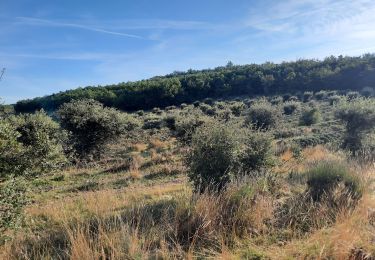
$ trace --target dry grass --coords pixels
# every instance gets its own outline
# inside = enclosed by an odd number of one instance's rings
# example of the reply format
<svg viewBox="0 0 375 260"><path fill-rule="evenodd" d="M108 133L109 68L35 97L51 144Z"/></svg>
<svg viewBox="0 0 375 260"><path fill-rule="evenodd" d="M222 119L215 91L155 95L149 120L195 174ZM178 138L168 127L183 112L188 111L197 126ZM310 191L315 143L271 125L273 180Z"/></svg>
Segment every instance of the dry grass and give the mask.
<svg viewBox="0 0 375 260"><path fill-rule="evenodd" d="M131 147L132 150L138 152L143 152L147 150L148 146L147 144L141 143L134 143L136 144L132 144Z"/></svg>

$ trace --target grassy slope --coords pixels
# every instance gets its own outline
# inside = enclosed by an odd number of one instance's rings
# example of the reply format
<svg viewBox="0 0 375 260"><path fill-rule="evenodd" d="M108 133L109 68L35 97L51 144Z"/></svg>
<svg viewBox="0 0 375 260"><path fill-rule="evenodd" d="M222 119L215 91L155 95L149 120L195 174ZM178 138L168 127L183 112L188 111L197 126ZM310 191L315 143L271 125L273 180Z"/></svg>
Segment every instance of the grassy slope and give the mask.
<svg viewBox="0 0 375 260"><path fill-rule="evenodd" d="M0 249L3 259L15 259L30 256L41 258L64 256L66 252L73 259L102 259L106 257L117 259L166 258L188 258L200 256L208 256L225 259L266 259L325 258L345 259L352 255L362 255L375 252L372 242L375 228L372 224L375 217L371 210L375 207L375 199L369 188L358 206L352 214L343 214L333 226L314 231L303 237L294 237L285 239L288 235L275 230L263 229L262 217L272 215L273 205L269 204L266 197L251 214L258 231L248 236L235 239L235 243L216 242L198 246L192 240L187 244L187 248L171 247L164 229L170 228L175 223L149 223L142 228L142 220L158 214L158 208L172 207L175 211L185 208L180 205L176 206L168 203L176 200L183 204L188 202L192 192L186 177L186 170L183 165L183 155L186 147L172 137L166 128L158 130L142 130L129 137L125 137L108 148L103 159L94 166L87 168L69 168L51 175L38 178L30 183L29 194L33 201L27 208L24 228L15 233L9 232L9 236L14 238ZM341 159L346 157L342 153L333 151L320 145L303 149L301 157L295 158L289 148L278 154L279 164L272 170L281 176L280 196L275 203L285 200L293 194L304 189L304 185L299 182L292 182L291 173L298 175L312 163L327 158ZM287 141L294 138L303 138L337 130L341 128L333 123L332 106L322 101L319 105L323 113L322 123L308 127L298 125L299 114L283 117L282 123L278 125L278 131L294 129L293 137L281 138ZM201 206L195 204L195 212L208 213L203 209L216 203L208 196L200 200ZM365 167L359 171L364 177L374 173L374 167ZM193 108L192 107L163 111L163 115ZM133 230L129 228L128 222L137 224ZM233 122L242 118L232 117ZM141 117L150 117L151 113ZM174 212L178 216L184 216L179 213Z"/></svg>

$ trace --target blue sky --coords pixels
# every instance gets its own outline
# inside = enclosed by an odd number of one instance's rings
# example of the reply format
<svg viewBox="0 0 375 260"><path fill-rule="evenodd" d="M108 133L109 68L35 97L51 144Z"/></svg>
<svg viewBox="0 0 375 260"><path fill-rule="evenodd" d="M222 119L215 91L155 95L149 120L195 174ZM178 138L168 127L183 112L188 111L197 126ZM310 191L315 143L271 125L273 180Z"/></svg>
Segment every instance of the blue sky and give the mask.
<svg viewBox="0 0 375 260"><path fill-rule="evenodd" d="M225 64L230 60L236 64L260 63L266 61L277 62L302 58L322 58L329 55L356 55L375 52L375 0L286 0L280 1L272 0L192 0L188 1L176 0L92 1L74 0L0 0L0 69L5 66L6 72L0 84L0 96L9 104L21 99L45 95L80 86L109 84L136 80L169 73L178 70L211 68Z"/></svg>

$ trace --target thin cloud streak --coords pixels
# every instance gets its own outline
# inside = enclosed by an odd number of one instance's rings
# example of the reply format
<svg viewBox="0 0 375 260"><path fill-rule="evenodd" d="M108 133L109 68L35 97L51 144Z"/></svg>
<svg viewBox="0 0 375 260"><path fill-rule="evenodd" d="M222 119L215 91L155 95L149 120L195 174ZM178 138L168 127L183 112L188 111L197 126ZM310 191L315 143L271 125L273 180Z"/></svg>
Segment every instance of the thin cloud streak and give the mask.
<svg viewBox="0 0 375 260"><path fill-rule="evenodd" d="M138 35L124 33L108 30L95 27L78 24L73 23L57 22L50 20L36 18L30 17L16 17L16 19L20 20L24 23L28 24L29 25L39 25L50 26L65 27L69 27L81 29L96 32L114 35L132 38L141 39L147 39L143 37Z"/></svg>

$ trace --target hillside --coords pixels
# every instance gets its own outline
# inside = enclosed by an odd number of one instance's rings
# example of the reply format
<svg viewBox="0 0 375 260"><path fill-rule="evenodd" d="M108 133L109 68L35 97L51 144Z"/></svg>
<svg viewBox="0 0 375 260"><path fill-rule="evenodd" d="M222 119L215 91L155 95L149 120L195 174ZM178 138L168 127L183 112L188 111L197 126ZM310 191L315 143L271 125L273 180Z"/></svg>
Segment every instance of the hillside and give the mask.
<svg viewBox="0 0 375 260"><path fill-rule="evenodd" d="M25 179L2 179L0 199L6 202L1 224L0 259L250 259L372 259L375 255L373 236L375 232L374 219L375 198L373 192L374 164L374 98L362 98L357 92L349 92L343 95L336 91L320 91L315 93L307 92L301 97L288 95L279 96L206 99L202 102L129 113L104 108L92 101L84 101L65 105L65 115L59 114L60 126L66 128L67 122L88 126L79 136L91 136L91 131L102 130L95 123L106 122L118 129L116 117L125 117L128 125L110 143L100 146L100 155L88 161L72 161L62 166L32 175L26 170ZM356 126L363 132L358 137L361 148L352 154L348 145L348 128L344 120L357 120ZM224 188L209 186L204 190L199 190L207 173L218 184L227 181L225 177L232 176ZM43 146L31 145L31 158L46 151L45 135L41 134ZM346 118L348 111L354 111L355 117ZM9 118L14 125L21 124L13 118ZM99 117L106 110L111 116ZM34 123L33 132L42 125ZM29 132L20 131L27 139ZM10 151L9 145L0 151ZM36 113L41 119L48 116ZM57 131L54 127L51 140Z"/></svg>
<svg viewBox="0 0 375 260"><path fill-rule="evenodd" d="M145 110L157 107L163 107L180 104L184 102L188 103L210 97L223 97L243 95L259 96L266 95L303 93L305 91L334 90L350 90L362 92L374 92L375 72L375 54L367 54L359 57L328 57L323 60L299 60L292 62L284 62L279 64L271 63L244 65L239 66L229 63L224 67L218 67L214 69L202 70L190 70L186 72L175 72L168 75L135 82L120 83L116 85L100 86L95 87L91 86L62 92L48 96L19 101L15 106L16 112L32 112L42 108L47 111L54 110L64 103L73 99L90 98L97 100L108 106L114 107L126 111Z"/></svg>

